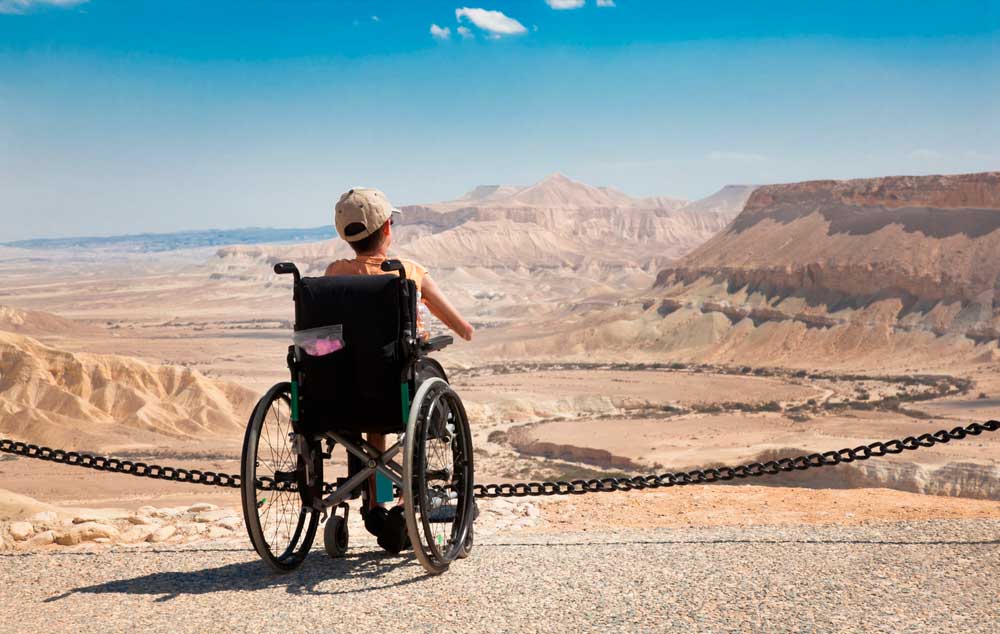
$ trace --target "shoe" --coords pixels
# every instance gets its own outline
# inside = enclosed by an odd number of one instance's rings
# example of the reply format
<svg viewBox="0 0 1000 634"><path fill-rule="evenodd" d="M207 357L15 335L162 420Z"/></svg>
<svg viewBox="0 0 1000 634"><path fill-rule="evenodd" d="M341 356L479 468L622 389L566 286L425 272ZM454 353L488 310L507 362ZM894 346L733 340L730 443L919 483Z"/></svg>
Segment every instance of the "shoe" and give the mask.
<svg viewBox="0 0 1000 634"><path fill-rule="evenodd" d="M456 519L457 507L453 505L444 505L434 509L427 513L427 521L431 523L447 523L452 522Z"/></svg>
<svg viewBox="0 0 1000 634"><path fill-rule="evenodd" d="M411 547L411 543L409 537L403 512L403 507L397 506L389 510L383 527L377 538L377 543L385 550L393 554L397 554Z"/></svg>
<svg viewBox="0 0 1000 634"><path fill-rule="evenodd" d="M381 506L377 506L361 513L366 530L371 534L377 537L380 535L385 525L389 512L388 510Z"/></svg>

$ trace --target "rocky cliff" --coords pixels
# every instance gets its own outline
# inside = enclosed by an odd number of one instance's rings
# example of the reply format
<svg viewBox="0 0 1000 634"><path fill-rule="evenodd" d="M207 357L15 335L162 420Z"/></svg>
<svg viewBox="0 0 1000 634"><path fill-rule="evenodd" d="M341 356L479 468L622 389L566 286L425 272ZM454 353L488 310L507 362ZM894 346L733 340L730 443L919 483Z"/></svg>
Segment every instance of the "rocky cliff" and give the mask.
<svg viewBox="0 0 1000 634"><path fill-rule="evenodd" d="M950 176L896 177L842 181L820 181L760 187L751 195L743 211L724 230L676 264L659 272L655 286L676 305L695 303L702 312L720 312L733 316L757 314L763 320L808 320L821 327L862 322L895 330L924 330L938 336L958 334L978 343L995 339L1000 322L1000 172Z"/></svg>
<svg viewBox="0 0 1000 634"><path fill-rule="evenodd" d="M552 319L554 335L539 327L502 351L511 354L565 354L588 356L610 350L661 359L759 363L764 358L775 364L865 364L888 359L918 363L944 359L1000 360L1000 172L950 176L892 177L843 181L819 181L758 187L750 194L742 211L721 231L683 257L660 269L649 291L620 295L614 304L585 314L568 310Z"/></svg>

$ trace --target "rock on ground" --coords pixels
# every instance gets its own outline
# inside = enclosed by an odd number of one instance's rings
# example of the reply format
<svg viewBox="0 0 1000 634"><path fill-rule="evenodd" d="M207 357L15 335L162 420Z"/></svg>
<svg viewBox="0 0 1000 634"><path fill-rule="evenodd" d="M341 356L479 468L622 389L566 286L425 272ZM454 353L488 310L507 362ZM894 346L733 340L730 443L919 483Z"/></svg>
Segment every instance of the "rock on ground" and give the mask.
<svg viewBox="0 0 1000 634"><path fill-rule="evenodd" d="M172 525L168 525L159 528L152 533L148 538L148 541L152 543L158 543L163 542L169 539L177 532L177 528Z"/></svg>
<svg viewBox="0 0 1000 634"><path fill-rule="evenodd" d="M93 522L86 522L88 523L77 524L65 532L56 537L56 542L62 545L75 545L82 542L95 541L98 539L105 539L110 540L118 537L120 533L114 526Z"/></svg>
<svg viewBox="0 0 1000 634"><path fill-rule="evenodd" d="M29 539L34 533L34 526L29 522L13 522L8 526L8 531L13 539L16 541L24 541Z"/></svg>
<svg viewBox="0 0 1000 634"><path fill-rule="evenodd" d="M157 531L159 527L155 525L135 525L121 533L120 541L127 544L142 542L146 541L153 533Z"/></svg>
<svg viewBox="0 0 1000 634"><path fill-rule="evenodd" d="M218 509L218 506L213 504L207 503L196 503L187 508L187 512L192 513L197 513L209 511L214 511Z"/></svg>
<svg viewBox="0 0 1000 634"><path fill-rule="evenodd" d="M49 545L54 543L56 538L56 533L52 530L47 530L33 536L28 542L29 547L38 548Z"/></svg>

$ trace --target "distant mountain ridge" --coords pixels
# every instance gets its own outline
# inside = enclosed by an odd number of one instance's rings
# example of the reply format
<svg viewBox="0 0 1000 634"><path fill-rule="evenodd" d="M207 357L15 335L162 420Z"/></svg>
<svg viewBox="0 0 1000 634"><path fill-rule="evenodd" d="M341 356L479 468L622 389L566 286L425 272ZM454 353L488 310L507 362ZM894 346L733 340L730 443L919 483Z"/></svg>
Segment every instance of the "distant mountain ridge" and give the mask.
<svg viewBox="0 0 1000 634"><path fill-rule="evenodd" d="M634 198L619 190L609 186L594 186L575 180L556 172L531 185L525 186L503 185L479 185L459 199L407 207L429 209L443 212L485 205L500 208L594 209L615 209L632 208L674 210L685 207L690 201L666 196Z"/></svg>
<svg viewBox="0 0 1000 634"><path fill-rule="evenodd" d="M549 275L560 281L543 283L548 290L562 285L570 298L583 292L582 287L594 287L594 292L613 293L622 288L649 288L657 271L692 250L723 229L739 212L744 198L727 193L699 210L687 210L688 202L668 197L633 198L611 187L598 187L575 181L561 174L554 174L526 187L493 184L476 187L461 197L445 202L406 206L393 231L392 254L413 259L433 270L438 279L450 279L469 288L469 304L476 293L498 294L497 285L508 284L511 290L532 285ZM341 239L318 243L283 246L231 246L218 249L212 273L220 279L249 279L269 275L270 265L282 259L294 260L308 274L320 274L332 259L352 257L350 249ZM581 284L567 283L559 276L578 276ZM514 310L514 293L508 293L506 299Z"/></svg>
<svg viewBox="0 0 1000 634"><path fill-rule="evenodd" d="M686 224L691 224L694 234L691 240L684 240L684 252L722 228L741 209L754 186L730 185L704 199L692 201L666 196L634 198L612 187L585 184L559 173L555 173L529 186L497 185L479 185L458 199L436 203L403 206L404 216L401 221L407 225L419 225L435 230L452 228L471 220L492 221L539 222L552 230L551 221L556 210L577 212L565 218L588 224L584 231L592 237L602 232L593 227L595 222L607 220L615 227L609 231L626 231L621 237L646 240L666 239L671 242L683 235ZM28 239L0 243L0 248L68 250L93 250L112 249L120 253L151 253L203 248L246 246L281 243L311 243L337 238L333 225L309 228L278 228L256 227L116 235ZM705 215L700 217L670 214L678 210ZM667 256L674 257L678 253L671 251ZM670 227L660 227L665 221Z"/></svg>
<svg viewBox="0 0 1000 634"><path fill-rule="evenodd" d="M247 244L259 244L289 242L312 242L336 237L336 232L332 225L310 228L245 228L218 230L201 230L164 233L147 233L111 236L101 236L31 239L0 243L0 246L27 249L54 249L58 250L81 249L111 249L141 253L162 252L189 249Z"/></svg>

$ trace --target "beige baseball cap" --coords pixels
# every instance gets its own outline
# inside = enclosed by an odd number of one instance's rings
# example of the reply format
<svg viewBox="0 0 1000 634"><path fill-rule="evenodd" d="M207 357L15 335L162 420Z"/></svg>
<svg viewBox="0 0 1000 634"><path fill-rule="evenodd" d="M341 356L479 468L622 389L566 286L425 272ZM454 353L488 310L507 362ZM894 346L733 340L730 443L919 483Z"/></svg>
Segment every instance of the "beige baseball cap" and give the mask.
<svg viewBox="0 0 1000 634"><path fill-rule="evenodd" d="M342 195L336 205L335 210L335 224L338 235L350 243L366 238L382 227L385 222L391 218L393 214L400 214L399 210L393 207L382 191L370 188L353 188Z"/></svg>

